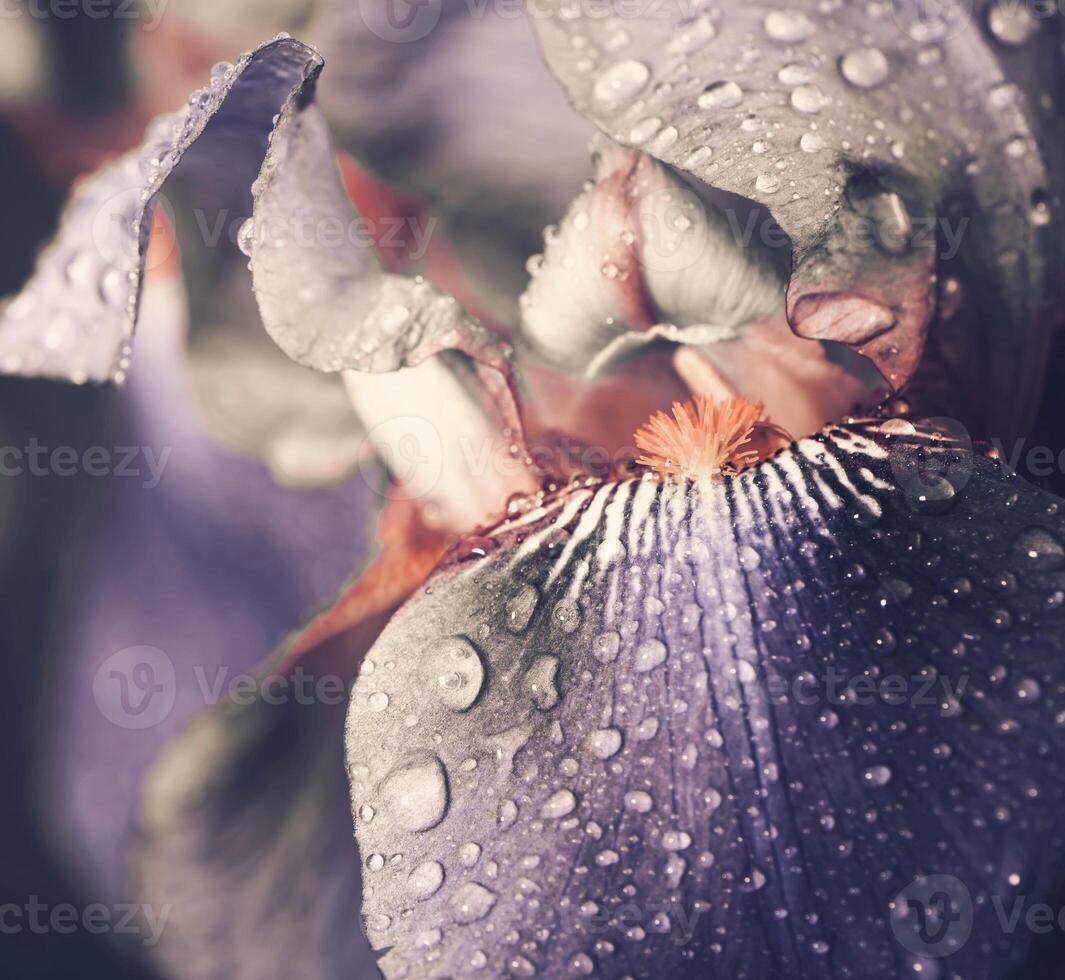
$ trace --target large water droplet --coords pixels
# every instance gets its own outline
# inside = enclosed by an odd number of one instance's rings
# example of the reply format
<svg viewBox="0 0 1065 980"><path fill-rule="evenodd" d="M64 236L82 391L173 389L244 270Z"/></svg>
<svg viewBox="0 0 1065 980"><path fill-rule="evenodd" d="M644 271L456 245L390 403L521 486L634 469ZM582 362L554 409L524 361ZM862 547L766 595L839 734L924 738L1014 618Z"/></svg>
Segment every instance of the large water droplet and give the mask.
<svg viewBox="0 0 1065 980"><path fill-rule="evenodd" d="M1024 570L1041 572L1057 570L1065 564L1065 548L1059 540L1049 532L1040 528L1032 527L1022 531L1016 540L1014 550L1019 564Z"/></svg>
<svg viewBox="0 0 1065 980"><path fill-rule="evenodd" d="M804 84L811 82L815 74L812 68L807 65L799 63L790 63L783 66L777 73L777 78L783 85L794 86Z"/></svg>
<svg viewBox="0 0 1065 980"><path fill-rule="evenodd" d="M527 628L539 602L539 592L536 587L525 582L506 604L506 624L508 629L516 634L522 632Z"/></svg>
<svg viewBox="0 0 1065 980"><path fill-rule="evenodd" d="M238 231L237 238L237 244L241 252L248 257L252 256L254 248L254 236L255 228L253 218L247 218L241 225Z"/></svg>
<svg viewBox="0 0 1065 980"><path fill-rule="evenodd" d="M780 188L781 182L780 178L775 173L760 173L756 178L755 186L757 191L762 194L769 194L774 193ZM742 551L740 562L742 567L748 567L743 564ZM753 552L752 548L747 550Z"/></svg>
<svg viewBox="0 0 1065 980"><path fill-rule="evenodd" d="M799 10L776 10L768 12L764 20L764 27L767 34L771 39L784 43L799 43L810 37L814 31L814 26L806 14Z"/></svg>
<svg viewBox="0 0 1065 980"><path fill-rule="evenodd" d="M603 663L608 663L614 661L617 657L620 646L620 635L614 631L609 631L598 636L594 642L594 652L596 659Z"/></svg>
<svg viewBox="0 0 1065 980"><path fill-rule="evenodd" d="M861 47L849 51L840 59L840 71L844 78L855 87L866 89L877 87L887 80L890 72L889 62L882 51L875 47Z"/></svg>
<svg viewBox="0 0 1065 980"><path fill-rule="evenodd" d="M646 791L635 790L627 793L624 798L624 804L626 809L638 813L648 813L653 807L653 799Z"/></svg>
<svg viewBox="0 0 1065 980"><path fill-rule="evenodd" d="M617 729L607 728L592 732L588 737L588 745L592 752L598 759L605 760L610 758L620 750L622 742L622 735Z"/></svg>
<svg viewBox="0 0 1065 980"><path fill-rule="evenodd" d="M567 789L563 789L554 793L545 803L541 809L541 816L550 819L559 819L569 814L576 808L577 802L573 793Z"/></svg>
<svg viewBox="0 0 1065 980"><path fill-rule="evenodd" d="M392 771L384 780L381 787L382 800L398 826L407 831L418 832L426 830L436 825L443 819L448 807L448 792L445 770L438 758L432 757L427 759L410 762Z"/></svg>
<svg viewBox="0 0 1065 980"><path fill-rule="evenodd" d="M1030 5L1018 0L998 0L989 9L987 17L988 28L993 36L1002 43L1011 46L1015 46L1023 44L1033 37L1039 28L1039 21L1034 15Z"/></svg>
<svg viewBox="0 0 1065 980"><path fill-rule="evenodd" d="M796 110L808 114L819 113L825 104L825 98L820 88L814 85L802 85L793 90L790 98L791 104Z"/></svg>
<svg viewBox="0 0 1065 980"><path fill-rule="evenodd" d="M407 890L413 898L420 901L428 898L437 892L443 884L444 876L443 866L438 861L427 861L413 869L407 879Z"/></svg>
<svg viewBox="0 0 1065 980"><path fill-rule="evenodd" d="M732 81L715 81L707 86L703 92L698 96L697 102L699 107L707 109L721 109L732 108L739 105L743 99L743 92L739 85Z"/></svg>
<svg viewBox="0 0 1065 980"><path fill-rule="evenodd" d="M460 886L451 897L450 904L454 918L460 924L468 924L482 919L490 912L496 901L496 894L477 882L467 882Z"/></svg>

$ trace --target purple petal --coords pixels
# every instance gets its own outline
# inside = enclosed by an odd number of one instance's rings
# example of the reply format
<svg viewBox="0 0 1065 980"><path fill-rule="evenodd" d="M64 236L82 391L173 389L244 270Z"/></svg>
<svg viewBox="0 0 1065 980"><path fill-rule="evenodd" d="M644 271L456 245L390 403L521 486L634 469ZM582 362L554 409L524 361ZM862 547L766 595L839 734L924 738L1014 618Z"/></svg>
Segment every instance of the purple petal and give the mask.
<svg viewBox="0 0 1065 980"><path fill-rule="evenodd" d="M239 60L236 66L219 67L209 86L191 95L186 109L154 122L142 149L108 165L81 184L66 207L57 236L40 257L32 278L0 315L0 365L6 373L87 381L118 380L125 376L139 307L151 225L159 191L181 162L175 189L194 206L217 209L221 199L246 189L257 172L274 115L319 72L322 60L302 43L286 39L269 42Z"/></svg>
<svg viewBox="0 0 1065 980"><path fill-rule="evenodd" d="M1061 502L1008 475L998 462L932 430L893 420L837 429L802 442L736 479L704 486L634 481L572 489L549 505L501 527L466 560L446 565L392 621L368 656L349 710L347 755L357 836L365 869L364 916L386 976L544 975L661 976L896 976L908 971L1002 977L1024 960L1034 936L999 926L993 904L1048 900L1063 870L1061 672L1065 531ZM952 914L939 930L936 909Z"/></svg>

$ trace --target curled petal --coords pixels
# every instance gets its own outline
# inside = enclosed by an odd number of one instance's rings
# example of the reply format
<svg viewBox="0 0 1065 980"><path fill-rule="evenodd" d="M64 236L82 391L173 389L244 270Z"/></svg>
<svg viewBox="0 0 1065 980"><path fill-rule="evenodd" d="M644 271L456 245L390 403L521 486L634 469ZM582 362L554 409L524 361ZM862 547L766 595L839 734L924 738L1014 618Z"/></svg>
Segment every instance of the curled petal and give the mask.
<svg viewBox="0 0 1065 980"><path fill-rule="evenodd" d="M294 361L321 372L345 371L350 399L396 479L421 486L412 490L434 504L440 523L463 530L495 517L509 493L531 488L521 461L521 425L510 348L487 331L454 300L423 280L384 272L373 249L346 236L302 238L301 229L320 229L335 221L350 229L356 217L335 165L323 116L313 104L292 104L282 113L260 176L254 187L255 209L248 244L256 295L267 332ZM481 472L474 471L463 452L487 453ZM403 473L410 462L417 464L414 472ZM427 362L445 351L448 357Z"/></svg>
<svg viewBox="0 0 1065 980"><path fill-rule="evenodd" d="M949 409L985 431L1015 433L1032 417L1060 291L1062 235L1053 230L1063 178L1061 115L1044 112L1043 91L1063 77L1056 23L1022 14L1011 17L1000 3L947 4L929 18L916 6L728 4L720 12L669 2L639 22L594 16L569 0L554 0L535 24L548 61L578 109L614 139L642 149L714 186L765 204L792 242L794 259L788 310L793 329L803 335L835 339L867 354L894 388L913 378L916 392L936 387L915 370L941 289L960 290L972 315L935 329L940 390ZM943 280L937 291L928 277L935 270ZM971 391L992 392L992 398L974 398Z"/></svg>
<svg viewBox="0 0 1065 980"><path fill-rule="evenodd" d="M553 364L594 375L627 354L657 339L707 345L740 336L751 322L774 313L782 303L781 275L764 253L742 249L736 231L736 216L698 193L695 188L650 157L605 144L598 150L597 182L575 200L558 228L547 231L544 255L533 262L533 278L522 300L522 337L532 350Z"/></svg>
<svg viewBox="0 0 1065 980"><path fill-rule="evenodd" d="M292 103L283 111L254 190L255 207L248 245L256 294L266 330L293 360L319 371L390 372L413 366L444 350L461 350L482 372L483 380L510 425L519 428L509 351L447 296L423 280L383 273L373 250L343 234L334 241L324 237L300 238L300 228L320 229L330 220L350 229L357 216L344 190L331 150L324 118L313 104Z"/></svg>
<svg viewBox="0 0 1065 980"><path fill-rule="evenodd" d="M207 87L192 94L185 109L155 121L141 150L112 162L80 184L65 209L57 235L40 256L32 279L0 312L0 366L6 373L89 381L121 380L127 371L148 257L149 236L160 189L183 162L177 181L194 206L208 207L234 188L247 188L258 169L273 116L313 78L321 68L321 59L303 44L286 38L266 43L231 66L220 65ZM235 130L249 138L233 141Z"/></svg>
<svg viewBox="0 0 1065 980"><path fill-rule="evenodd" d="M888 976L931 971L946 952L953 972L1004 977L1023 963L1037 936L1002 933L994 909L1019 891L1040 901L1054 894L1063 869L1060 691L1065 572L1065 526L1059 501L1027 485L940 428L897 419L830 430L722 483L631 481L581 487L499 528L466 557L443 565L382 633L354 690L349 712L347 757L357 838L365 868L364 917L386 977L485 975ZM927 916L948 915L962 927L930 931Z"/></svg>
<svg viewBox="0 0 1065 980"><path fill-rule="evenodd" d="M601 140L597 181L577 198L558 227L546 230L544 254L531 262L532 280L522 299L521 340L527 349L554 367L594 376L619 371L623 361L654 346L676 345L675 369L692 391L727 399L739 394L765 402L769 416L797 434L811 433L870 397L863 371L829 360L824 345L793 335L785 319L783 287L791 249L787 238L763 207L691 180L645 154L626 151ZM662 383L648 410L668 404L668 386ZM578 431L591 430L596 422L585 412ZM646 374L644 356L634 373ZM860 357L848 358L869 368Z"/></svg>

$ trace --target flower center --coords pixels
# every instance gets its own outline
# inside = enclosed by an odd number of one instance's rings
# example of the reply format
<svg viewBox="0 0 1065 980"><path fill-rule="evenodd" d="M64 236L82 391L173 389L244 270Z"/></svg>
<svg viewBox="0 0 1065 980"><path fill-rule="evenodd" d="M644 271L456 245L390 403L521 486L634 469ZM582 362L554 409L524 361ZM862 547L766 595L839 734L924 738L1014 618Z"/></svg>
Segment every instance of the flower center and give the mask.
<svg viewBox="0 0 1065 980"><path fill-rule="evenodd" d="M673 402L672 415L658 411L634 433L634 442L643 453L636 462L648 467L660 478L701 480L718 479L737 472L764 459L773 452L792 441L787 432L763 418L764 406L740 396L717 400L705 395L696 395L687 402Z"/></svg>

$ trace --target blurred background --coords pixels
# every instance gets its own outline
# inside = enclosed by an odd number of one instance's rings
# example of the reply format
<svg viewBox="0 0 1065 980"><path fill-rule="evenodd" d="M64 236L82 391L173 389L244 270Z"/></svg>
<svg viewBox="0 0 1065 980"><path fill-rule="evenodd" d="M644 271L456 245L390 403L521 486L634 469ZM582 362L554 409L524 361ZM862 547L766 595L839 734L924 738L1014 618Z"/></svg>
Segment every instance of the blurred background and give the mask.
<svg viewBox="0 0 1065 980"><path fill-rule="evenodd" d="M0 977L150 977L144 925L120 924L137 900L131 879L137 787L160 746L204 706L201 694L178 690L172 707L148 728L130 728L105 717L91 691L104 660L122 649L160 649L171 663L195 663L231 672L250 669L357 568L364 556L375 495L372 479L308 489L282 485L267 464L207 431L201 398L177 362L189 328L185 291L163 280L141 316L145 340L133 378L122 388L0 378L0 444L18 448L20 460L35 445L49 461L57 448L83 456L96 446L111 460L106 476L68 475L62 467L5 466L0 482L0 581L6 679L0 711L0 782L4 786L0 862ZM10 0L0 12L0 290L13 294L30 274L38 250L55 229L62 204L77 178L138 144L151 117L182 105L217 60L231 59L284 27L295 30L307 13L303 4L173 2L164 7L115 2L25 4ZM139 475L122 479L116 463L128 453ZM160 480L147 479L147 457L166 462Z"/></svg>

